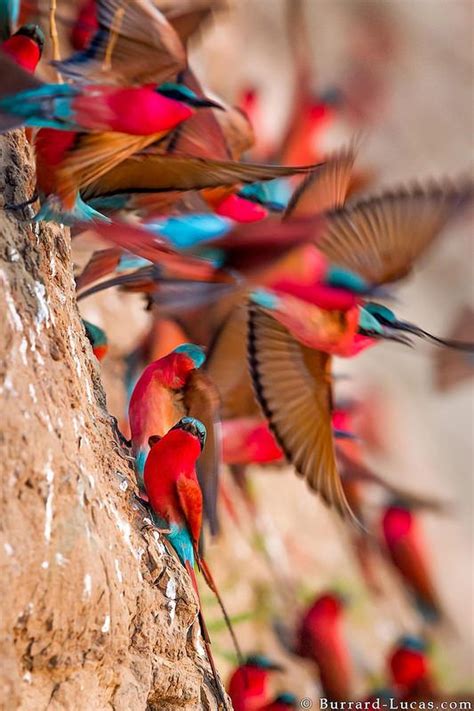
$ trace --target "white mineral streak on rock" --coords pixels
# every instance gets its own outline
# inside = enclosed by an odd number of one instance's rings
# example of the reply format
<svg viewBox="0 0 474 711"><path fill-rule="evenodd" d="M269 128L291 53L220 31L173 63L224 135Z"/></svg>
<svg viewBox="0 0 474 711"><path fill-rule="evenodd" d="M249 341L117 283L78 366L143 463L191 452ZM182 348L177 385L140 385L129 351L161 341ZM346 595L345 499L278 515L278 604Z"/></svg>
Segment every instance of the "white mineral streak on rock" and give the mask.
<svg viewBox="0 0 474 711"><path fill-rule="evenodd" d="M92 591L92 578L91 576L88 572L84 577L83 584L84 582L83 589L83 599L90 599Z"/></svg>
<svg viewBox="0 0 474 711"><path fill-rule="evenodd" d="M24 330L22 321L16 309L15 303L11 293L9 284L8 279L6 275L3 271L0 271L0 277L4 285L5 294L5 298L9 320L12 326L16 331L21 332Z"/></svg>
<svg viewBox="0 0 474 711"><path fill-rule="evenodd" d="M170 577L167 583L165 594L169 601L168 603L168 607L170 622L171 625L174 621L176 608L176 581Z"/></svg>
<svg viewBox="0 0 474 711"><path fill-rule="evenodd" d="M110 632L110 624L111 620L110 619L110 615L106 615L104 621L101 631L104 633L106 633Z"/></svg>

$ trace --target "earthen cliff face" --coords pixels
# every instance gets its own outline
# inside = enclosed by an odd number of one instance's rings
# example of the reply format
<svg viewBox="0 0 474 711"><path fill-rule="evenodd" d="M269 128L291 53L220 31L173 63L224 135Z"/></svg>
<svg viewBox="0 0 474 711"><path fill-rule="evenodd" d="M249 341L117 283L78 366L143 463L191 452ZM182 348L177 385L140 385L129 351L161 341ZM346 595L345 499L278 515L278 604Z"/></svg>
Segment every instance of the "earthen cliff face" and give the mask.
<svg viewBox="0 0 474 711"><path fill-rule="evenodd" d="M136 499L132 463L116 440L95 361L76 308L69 233L64 229L22 221L22 214L1 211L0 216L0 302L1 306L0 377L2 406L0 536L0 656L0 709L67 709L132 711L218 708L196 618L197 603L185 572L167 551L158 532L147 525L146 514ZM0 138L0 188L5 204L23 202L33 193L34 185L31 152L22 131Z"/></svg>

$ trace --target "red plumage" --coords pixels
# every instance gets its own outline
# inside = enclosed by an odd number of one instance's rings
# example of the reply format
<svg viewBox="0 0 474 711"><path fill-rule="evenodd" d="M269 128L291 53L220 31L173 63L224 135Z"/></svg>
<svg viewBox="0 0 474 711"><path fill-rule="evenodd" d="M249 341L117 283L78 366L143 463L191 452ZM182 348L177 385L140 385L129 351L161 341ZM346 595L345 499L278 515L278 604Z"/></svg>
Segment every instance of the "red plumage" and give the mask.
<svg viewBox="0 0 474 711"><path fill-rule="evenodd" d="M381 524L386 545L393 563L415 597L420 607L421 612L436 617L441 612L437 596L428 567L426 556L418 523L413 512L401 505L392 505L385 510Z"/></svg>
<svg viewBox="0 0 474 711"><path fill-rule="evenodd" d="M228 683L228 692L232 702L235 711L258 711L268 698L269 670L255 666L246 664L237 668L232 675Z"/></svg>
<svg viewBox="0 0 474 711"><path fill-rule="evenodd" d="M302 656L307 657L314 661L318 668L321 683L325 697L331 700L338 701L346 700L351 698L351 694L353 670L347 646L342 633L342 623L343 605L340 599L336 595L328 593L321 596L313 603L304 616L299 629L297 651Z"/></svg>
<svg viewBox="0 0 474 711"><path fill-rule="evenodd" d="M2 43L0 47L0 51L9 56L17 64L28 72L34 72L41 58L41 47L31 38L22 34L15 34Z"/></svg>

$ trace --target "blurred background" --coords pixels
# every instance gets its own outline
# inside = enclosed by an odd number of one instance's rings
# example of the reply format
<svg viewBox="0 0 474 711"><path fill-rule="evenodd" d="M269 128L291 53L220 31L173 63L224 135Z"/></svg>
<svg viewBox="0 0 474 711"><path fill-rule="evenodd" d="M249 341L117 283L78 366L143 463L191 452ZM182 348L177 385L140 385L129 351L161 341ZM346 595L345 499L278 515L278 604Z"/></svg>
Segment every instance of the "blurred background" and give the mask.
<svg viewBox="0 0 474 711"><path fill-rule="evenodd" d="M472 168L473 128L473 3L469 0L307 0L303 5L305 27L310 41L311 77L315 94L340 89L349 97L348 107L323 124L317 138L319 154L349 143L357 135L360 144L358 164L372 176L371 191L417 178L457 175ZM313 666L287 653L273 630L277 621L291 627L304 608L317 594L333 588L348 596L344 627L357 673L354 692L358 697L385 680L387 651L402 633L419 633L421 623L395 573L384 560L376 564L377 593L370 589L360 572L348 532L287 467L252 468L250 474L259 513L250 515L228 476L224 481L233 506L225 511L222 535L208 545L210 561L245 652L263 652L283 663L286 671L273 677L274 691L285 688L315 699L318 692ZM354 359L337 363L337 372L345 376L337 385L337 394L360 399L366 431L372 431L365 458L381 476L416 493L437 497L450 505L446 513L419 513L428 559L447 619L432 635L434 664L441 687L453 691L472 688L474 599L473 552L473 382L469 379L447 390L436 387L435 346L419 344L415 350L385 344ZM291 108L294 86L294 54L287 19L292 0L235 0L206 26L191 48L192 64L206 87L234 105L252 90L259 94L259 132L271 144L279 141ZM464 305L474 306L474 258L470 227L465 221L446 233L417 271L397 291L397 313L438 335L450 333ZM140 298L111 290L81 302L82 316L106 330L111 348L101 365L110 411L123 423L125 410L124 359L149 328L151 318ZM230 641L212 597L202 590L218 666L225 677L235 662ZM382 499L379 491L369 492L369 517L379 526ZM74 241L76 264L84 262L86 242Z"/></svg>

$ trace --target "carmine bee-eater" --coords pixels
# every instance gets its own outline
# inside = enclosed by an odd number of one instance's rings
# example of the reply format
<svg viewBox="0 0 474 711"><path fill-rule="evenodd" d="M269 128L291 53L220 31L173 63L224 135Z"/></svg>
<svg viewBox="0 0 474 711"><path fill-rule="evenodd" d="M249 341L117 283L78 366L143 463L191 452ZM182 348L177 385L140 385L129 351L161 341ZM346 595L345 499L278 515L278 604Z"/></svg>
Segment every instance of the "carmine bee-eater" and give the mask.
<svg viewBox="0 0 474 711"><path fill-rule="evenodd" d="M234 711L259 711L269 698L269 691L268 687L270 674L274 671L281 671L282 667L265 656L260 654L249 655L245 660L244 664L240 665L232 674L227 685L229 695L233 703Z"/></svg>
<svg viewBox="0 0 474 711"><path fill-rule="evenodd" d="M34 72L41 58L45 40L44 35L39 26L32 24L28 24L22 26L11 36L0 44L0 52L6 55L27 72ZM5 66L2 70L5 71Z"/></svg>
<svg viewBox="0 0 474 711"><path fill-rule="evenodd" d="M403 502L396 501L385 509L382 519L382 526L383 536L391 561L414 597L417 608L426 621L433 622L440 618L441 612L440 605L434 584L430 573L420 528L414 511Z"/></svg>
<svg viewBox="0 0 474 711"><path fill-rule="evenodd" d="M104 132L109 131L135 135L165 134L190 117L196 108L218 106L214 101L200 98L186 87L175 83L166 83L158 86L153 84L129 87L118 87L103 85L42 84L38 89L19 91L0 100L0 111L18 116L26 126L49 128L67 131L90 132ZM48 134L52 140L55 134Z"/></svg>
<svg viewBox="0 0 474 711"><path fill-rule="evenodd" d="M216 501L220 460L220 436L218 420L219 400L211 381L200 369L205 360L205 354L202 348L193 344L182 344L169 354L152 363L145 369L135 385L129 404L129 418L133 453L136 459L137 479L141 489L145 463L149 450L149 438L154 435L163 436L183 415L200 416L207 430L207 437L204 455L199 467L207 515L213 532L217 527Z"/></svg>
<svg viewBox="0 0 474 711"><path fill-rule="evenodd" d="M283 293L280 284L280 291L258 289L250 294L248 333L248 357L255 393L277 439L287 458L315 490L342 512L348 508L341 488L334 456L330 425L331 395L330 354L350 356L375 343L377 338L394 339L410 343L402 333L399 340L395 329L385 326L365 305L362 292L354 305L333 302L320 302L321 292L311 294L306 286L291 285L291 293ZM338 172L333 162L308 181L297 201L289 204L290 218L284 224L297 226L298 221L291 218L309 191L323 195L318 203L329 206L321 219L325 222L314 242L330 264L353 274L372 288L399 280L410 272L415 262L429 247L448 222L454 219L474 198L473 181L430 183L424 188L418 185L386 192L379 196L347 205L344 198L350 178L350 154ZM346 278L346 291L352 291Z"/></svg>
<svg viewBox="0 0 474 711"><path fill-rule="evenodd" d="M94 355L100 362L105 356L108 349L108 341L106 333L99 327L82 318L82 320L86 333L86 335L91 344Z"/></svg>
<svg viewBox="0 0 474 711"><path fill-rule="evenodd" d="M227 615L209 569L198 551L202 527L203 499L196 472L196 463L205 444L206 436L206 429L200 420L190 417L184 417L168 432L162 437L154 436L150 438L151 448L145 464L144 483L150 506L154 514L154 521L160 528L175 551L190 577L199 602L201 627L210 664L219 689L220 688L210 647L210 641L206 626L203 618L194 566L197 564L207 583L218 599L238 653L240 652Z"/></svg>
<svg viewBox="0 0 474 711"><path fill-rule="evenodd" d="M282 461L284 456L282 451L276 442L266 422L258 417L245 417L226 420L222 421L223 455L224 462L230 465L261 464Z"/></svg>
<svg viewBox="0 0 474 711"><path fill-rule="evenodd" d="M282 692L277 695L272 701L265 705L260 708L259 711L290 711L297 708L302 708L299 702L297 697L293 694L289 692Z"/></svg>
<svg viewBox="0 0 474 711"><path fill-rule="evenodd" d="M412 700L421 699L432 700L438 697L438 691L430 668L430 664L427 654L427 645L424 640L413 636L406 636L399 640L395 648L391 653L388 660L389 671L394 688L401 699Z"/></svg>
<svg viewBox="0 0 474 711"><path fill-rule="evenodd" d="M353 670L347 644L344 638L342 629L344 604L340 596L334 593L326 593L317 598L305 613L299 627L296 651L299 655L310 658L317 666L324 697L334 701L343 701L351 698Z"/></svg>

